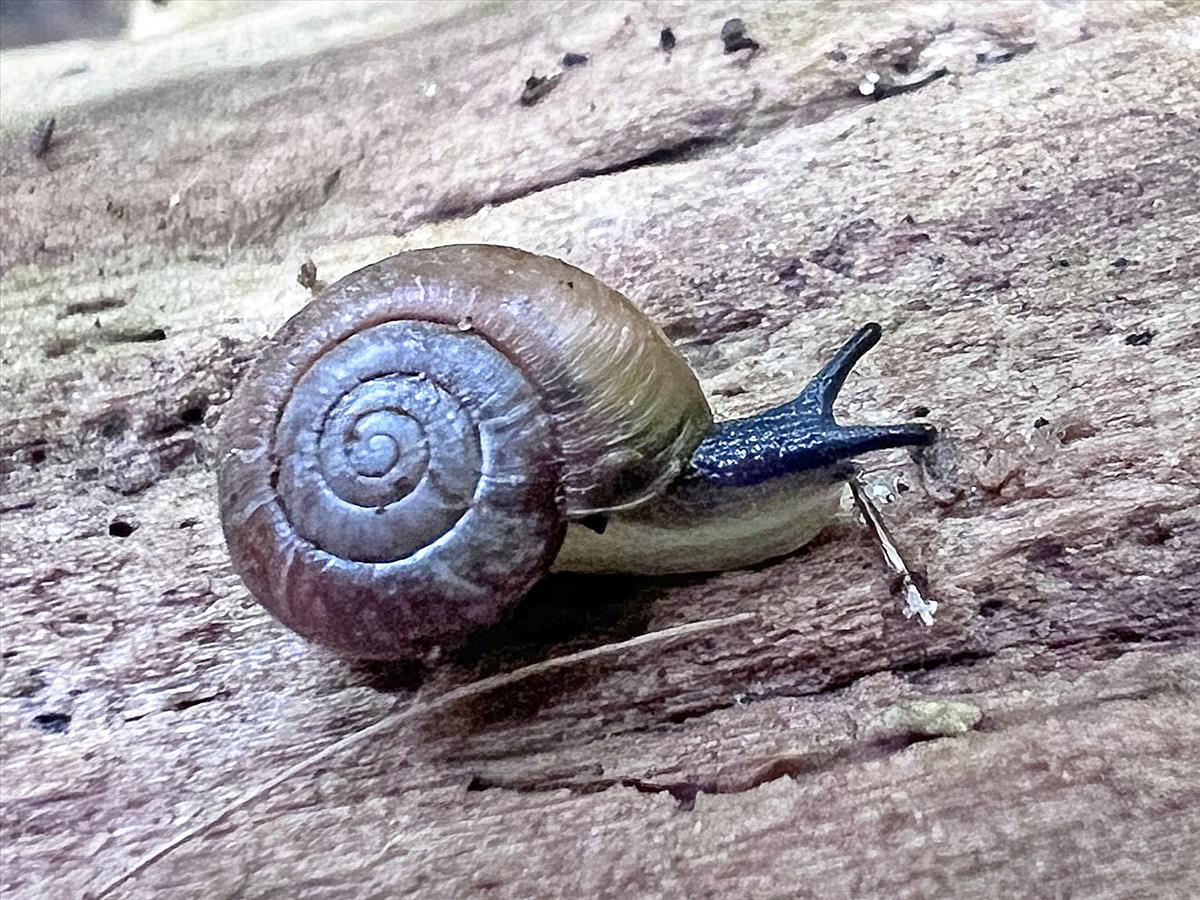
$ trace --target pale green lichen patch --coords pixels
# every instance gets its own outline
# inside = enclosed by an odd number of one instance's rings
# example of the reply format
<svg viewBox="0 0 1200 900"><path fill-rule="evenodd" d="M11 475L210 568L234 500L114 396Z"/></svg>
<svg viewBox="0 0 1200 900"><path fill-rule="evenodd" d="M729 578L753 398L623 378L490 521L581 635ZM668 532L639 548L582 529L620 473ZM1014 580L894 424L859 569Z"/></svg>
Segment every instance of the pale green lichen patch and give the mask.
<svg viewBox="0 0 1200 900"><path fill-rule="evenodd" d="M951 737L965 734L976 726L983 717L983 710L971 703L943 700L913 700L895 704L887 708L871 721L871 730L889 733L905 733L933 737Z"/></svg>

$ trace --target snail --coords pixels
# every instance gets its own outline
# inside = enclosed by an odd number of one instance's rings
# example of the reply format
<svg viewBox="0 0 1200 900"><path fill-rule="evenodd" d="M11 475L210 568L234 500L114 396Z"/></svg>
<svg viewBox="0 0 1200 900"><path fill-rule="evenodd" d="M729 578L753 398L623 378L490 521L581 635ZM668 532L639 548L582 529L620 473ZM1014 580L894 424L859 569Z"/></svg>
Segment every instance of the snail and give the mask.
<svg viewBox="0 0 1200 900"><path fill-rule="evenodd" d="M293 630L348 657L410 659L459 643L496 620L550 570L663 574L738 568L790 553L813 538L836 515L856 455L886 448L929 444L936 431L929 425L841 426L832 417L832 404L854 363L881 338L878 324L864 325L792 401L751 417L715 423L696 376L663 334L631 302L590 275L556 259L496 245L455 245L400 253L360 269L328 287L270 340L223 414L218 481L222 524L235 569L258 601Z"/></svg>

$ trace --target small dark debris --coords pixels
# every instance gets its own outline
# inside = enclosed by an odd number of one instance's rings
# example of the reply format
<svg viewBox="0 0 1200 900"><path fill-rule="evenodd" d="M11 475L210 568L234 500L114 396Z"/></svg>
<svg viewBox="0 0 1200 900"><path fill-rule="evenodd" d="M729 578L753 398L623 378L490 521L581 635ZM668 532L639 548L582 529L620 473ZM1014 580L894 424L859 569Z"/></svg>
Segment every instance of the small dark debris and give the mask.
<svg viewBox="0 0 1200 900"><path fill-rule="evenodd" d="M722 26L721 35L725 53L732 53L746 49L757 51L760 47L759 43L746 35L745 30L745 24L741 18L734 18L729 20Z"/></svg>
<svg viewBox="0 0 1200 900"><path fill-rule="evenodd" d="M912 411L912 416L915 418L922 418L926 417L931 413L931 409L929 407L922 405L915 406Z"/></svg>
<svg viewBox="0 0 1200 900"><path fill-rule="evenodd" d="M41 731L50 734L59 734L68 732L72 716L67 713L40 713L32 718L34 723Z"/></svg>
<svg viewBox="0 0 1200 900"><path fill-rule="evenodd" d="M478 775L473 775L467 785L466 791L471 792L475 792L487 790L493 786Z"/></svg>
<svg viewBox="0 0 1200 900"><path fill-rule="evenodd" d="M1146 346L1150 344L1154 336L1154 332L1148 330L1143 331L1130 334L1125 337L1125 343L1131 346Z"/></svg>
<svg viewBox="0 0 1200 900"><path fill-rule="evenodd" d="M125 538L131 535L136 529L136 525L122 520L115 520L109 524L108 532L110 536L121 538Z"/></svg>
<svg viewBox="0 0 1200 900"><path fill-rule="evenodd" d="M158 342L166 339L165 329L160 328L141 330L122 330L111 334L109 339L113 343L137 343ZM101 327L98 319L95 327Z"/></svg>
<svg viewBox="0 0 1200 900"><path fill-rule="evenodd" d="M311 292L315 292L319 290L320 283L317 278L317 269L315 264L309 257L301 264L297 279L298 282L302 287Z"/></svg>
<svg viewBox="0 0 1200 900"><path fill-rule="evenodd" d="M47 460L47 452L44 447L37 446L30 449L28 455L28 459L31 465L39 465Z"/></svg>
<svg viewBox="0 0 1200 900"><path fill-rule="evenodd" d="M1112 267L1119 270L1125 269L1130 263L1123 255L1112 262Z"/></svg>
<svg viewBox="0 0 1200 900"><path fill-rule="evenodd" d="M568 68L585 65L589 62L589 57L585 54L573 52L566 52L563 57L561 63L564 68Z"/></svg>
<svg viewBox="0 0 1200 900"><path fill-rule="evenodd" d="M1033 426L1035 428L1043 428L1049 425L1050 421L1044 417L1039 417L1034 421Z"/></svg>
<svg viewBox="0 0 1200 900"><path fill-rule="evenodd" d="M857 91L860 95L876 101L910 92L923 87L947 75L949 70L943 67L934 71L922 78L912 82L902 83L896 83L890 75L876 71L867 72L858 86Z"/></svg>
<svg viewBox="0 0 1200 900"><path fill-rule="evenodd" d="M1059 259L1056 264L1060 268L1066 268L1070 266L1070 262L1066 259Z"/></svg>
<svg viewBox="0 0 1200 900"><path fill-rule="evenodd" d="M837 49L828 53L827 57L831 60L837 63L843 63L848 59L847 55L842 49Z"/></svg>
<svg viewBox="0 0 1200 900"><path fill-rule="evenodd" d="M536 104L554 89L561 78L561 73L547 77L532 75L526 80L524 89L519 99L520 105L530 107Z"/></svg>
<svg viewBox="0 0 1200 900"><path fill-rule="evenodd" d="M672 51L676 45L676 38L673 30L669 27L665 27L660 31L659 45L660 49L668 53Z"/></svg>
<svg viewBox="0 0 1200 900"><path fill-rule="evenodd" d="M189 529L199 524L200 524L200 519L190 517L184 519L178 524L177 528L182 529Z"/></svg>
<svg viewBox="0 0 1200 900"><path fill-rule="evenodd" d="M31 131L29 141L30 153L37 159L42 159L47 155L53 144L53 137L56 121L55 117L49 117L38 122Z"/></svg>

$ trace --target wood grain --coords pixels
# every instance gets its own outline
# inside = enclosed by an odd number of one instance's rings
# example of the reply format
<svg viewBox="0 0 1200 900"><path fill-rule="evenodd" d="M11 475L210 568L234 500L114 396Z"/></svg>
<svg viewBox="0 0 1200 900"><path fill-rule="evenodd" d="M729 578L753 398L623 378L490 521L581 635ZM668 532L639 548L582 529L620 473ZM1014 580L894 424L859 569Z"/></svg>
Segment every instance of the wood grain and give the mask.
<svg viewBox="0 0 1200 900"><path fill-rule="evenodd" d="M725 629L587 660L426 716L408 716L297 775L120 885L120 897L1195 897L1200 839L1200 520L1200 202L1200 95L1193 69L1200 23L1186 3L709 5L616 3L343 6L288 3L116 45L17 51L0 56L0 289L3 299L2 539L0 888L10 897L71 897L98 890L190 826L345 736L481 677L685 623L751 612ZM398 249L464 240L496 241L562 257L628 293L687 353L720 415L742 414L787 398L858 323L880 320L886 338L855 372L838 407L844 422L929 418L945 435L929 455L881 454L871 471L902 487L887 519L942 606L933 629L904 620L866 536L848 521L796 556L749 571L671 580L552 578L500 629L430 668L348 665L288 635L252 602L228 566L214 504L214 426L259 342L308 299L296 276L308 256L325 282ZM947 69L924 87L874 102L857 88L868 70L910 83ZM587 53L532 107L518 102L528 76L557 74L564 52ZM724 54L719 30L735 12L762 49ZM55 115L54 142L41 160L28 153L29 129ZM669 56L657 44L664 25L678 36Z"/></svg>

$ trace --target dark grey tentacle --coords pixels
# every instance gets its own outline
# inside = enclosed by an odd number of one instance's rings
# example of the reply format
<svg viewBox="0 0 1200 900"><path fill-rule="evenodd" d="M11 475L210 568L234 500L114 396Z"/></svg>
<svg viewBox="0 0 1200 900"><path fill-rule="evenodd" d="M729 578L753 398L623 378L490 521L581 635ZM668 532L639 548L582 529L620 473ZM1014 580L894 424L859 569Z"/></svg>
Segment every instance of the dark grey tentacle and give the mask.
<svg viewBox="0 0 1200 900"><path fill-rule="evenodd" d="M890 448L930 444L937 432L932 426L918 423L874 426L867 425L841 426L833 419L832 406L854 364L881 338L882 328L873 322L860 328L806 386L796 399L749 418L718 423L693 454L691 465L696 476L733 484L752 484L801 471L829 467L863 453Z"/></svg>
<svg viewBox="0 0 1200 900"><path fill-rule="evenodd" d="M809 414L815 417L831 417L833 404L852 369L865 354L878 343L882 335L882 327L876 323L868 323L860 328L835 354L810 381L797 398L772 410L800 414Z"/></svg>

